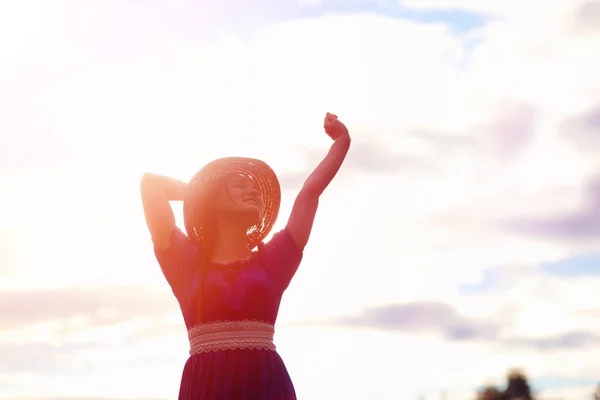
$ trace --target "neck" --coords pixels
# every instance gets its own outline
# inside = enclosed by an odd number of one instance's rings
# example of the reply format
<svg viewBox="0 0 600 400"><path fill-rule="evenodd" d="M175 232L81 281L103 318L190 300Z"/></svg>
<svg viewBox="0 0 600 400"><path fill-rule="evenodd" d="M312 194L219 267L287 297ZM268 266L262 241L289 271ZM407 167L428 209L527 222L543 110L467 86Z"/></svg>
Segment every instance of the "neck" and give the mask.
<svg viewBox="0 0 600 400"><path fill-rule="evenodd" d="M243 224L227 219L223 219L217 223L215 232L216 236L215 245L212 252L212 261L221 264L228 264L233 262L247 259L252 255L252 251L247 247L247 227Z"/></svg>

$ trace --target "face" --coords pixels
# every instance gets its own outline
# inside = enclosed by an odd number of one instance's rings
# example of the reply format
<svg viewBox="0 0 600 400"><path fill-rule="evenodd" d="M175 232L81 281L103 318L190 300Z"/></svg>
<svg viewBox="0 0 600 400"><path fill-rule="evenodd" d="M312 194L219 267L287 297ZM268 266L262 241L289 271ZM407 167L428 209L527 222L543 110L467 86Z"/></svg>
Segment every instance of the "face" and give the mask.
<svg viewBox="0 0 600 400"><path fill-rule="evenodd" d="M260 192L253 181L245 176L231 175L226 178L218 190L215 206L218 212L230 215L234 215L236 219L241 219L250 226L257 224L262 219L264 211L264 201Z"/></svg>

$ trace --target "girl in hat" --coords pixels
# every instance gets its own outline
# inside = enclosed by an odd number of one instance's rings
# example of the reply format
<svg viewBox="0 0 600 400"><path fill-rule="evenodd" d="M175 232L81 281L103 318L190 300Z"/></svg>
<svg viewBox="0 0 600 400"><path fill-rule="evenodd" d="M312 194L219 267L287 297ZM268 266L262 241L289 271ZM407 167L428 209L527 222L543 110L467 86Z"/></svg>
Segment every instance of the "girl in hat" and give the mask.
<svg viewBox="0 0 600 400"><path fill-rule="evenodd" d="M157 260L179 303L188 332L190 344L190 355L184 368L179 394L179 400L296 400L295 391L288 372L273 343L274 327L282 295L288 286L300 263L310 234L320 197L343 163L350 145L350 138L347 128L335 115L327 113L324 124L325 131L334 141L327 155L307 179L297 197L286 226L267 242L263 242L275 223L280 205L280 187L276 175L266 163L255 159L232 157L215 160L201 169L188 184L169 178L146 173L141 182L141 193L146 221L151 235ZM187 235L177 228L169 201L184 200L184 219Z"/></svg>

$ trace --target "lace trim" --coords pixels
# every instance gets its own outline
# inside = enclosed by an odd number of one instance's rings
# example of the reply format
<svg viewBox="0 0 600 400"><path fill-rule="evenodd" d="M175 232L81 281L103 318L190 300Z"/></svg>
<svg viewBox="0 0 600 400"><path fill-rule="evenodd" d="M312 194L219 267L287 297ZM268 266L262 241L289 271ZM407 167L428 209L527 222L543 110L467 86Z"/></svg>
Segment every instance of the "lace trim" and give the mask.
<svg viewBox="0 0 600 400"><path fill-rule="evenodd" d="M219 321L200 324L193 327L188 330L188 336L190 343L190 355L204 353L214 351L222 351L244 349L252 349L275 350L276 348L273 342L274 330L274 326L268 323L260 321L244 320L240 321Z"/></svg>

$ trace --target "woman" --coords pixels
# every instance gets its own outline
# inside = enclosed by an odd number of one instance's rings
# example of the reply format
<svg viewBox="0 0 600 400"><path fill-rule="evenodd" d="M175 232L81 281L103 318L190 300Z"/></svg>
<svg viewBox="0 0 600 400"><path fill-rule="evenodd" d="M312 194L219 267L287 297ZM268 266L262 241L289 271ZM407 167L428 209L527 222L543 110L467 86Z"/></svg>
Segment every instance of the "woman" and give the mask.
<svg viewBox="0 0 600 400"><path fill-rule="evenodd" d="M262 242L275 224L280 204L280 187L276 175L263 161L252 159L231 157L213 161L201 169L188 184L170 178L149 174L142 177L141 190L145 216L152 239L157 260L180 305L190 340L190 356L184 368L179 395L179 400L296 400L294 387L283 362L273 344L274 327L282 295L298 268L311 231L320 196L337 173L349 149L350 137L347 128L334 115L327 113L324 123L325 132L335 141L328 154L307 179L296 199L287 226L266 243ZM175 225L175 219L168 201L172 200L183 200L186 235Z"/></svg>

